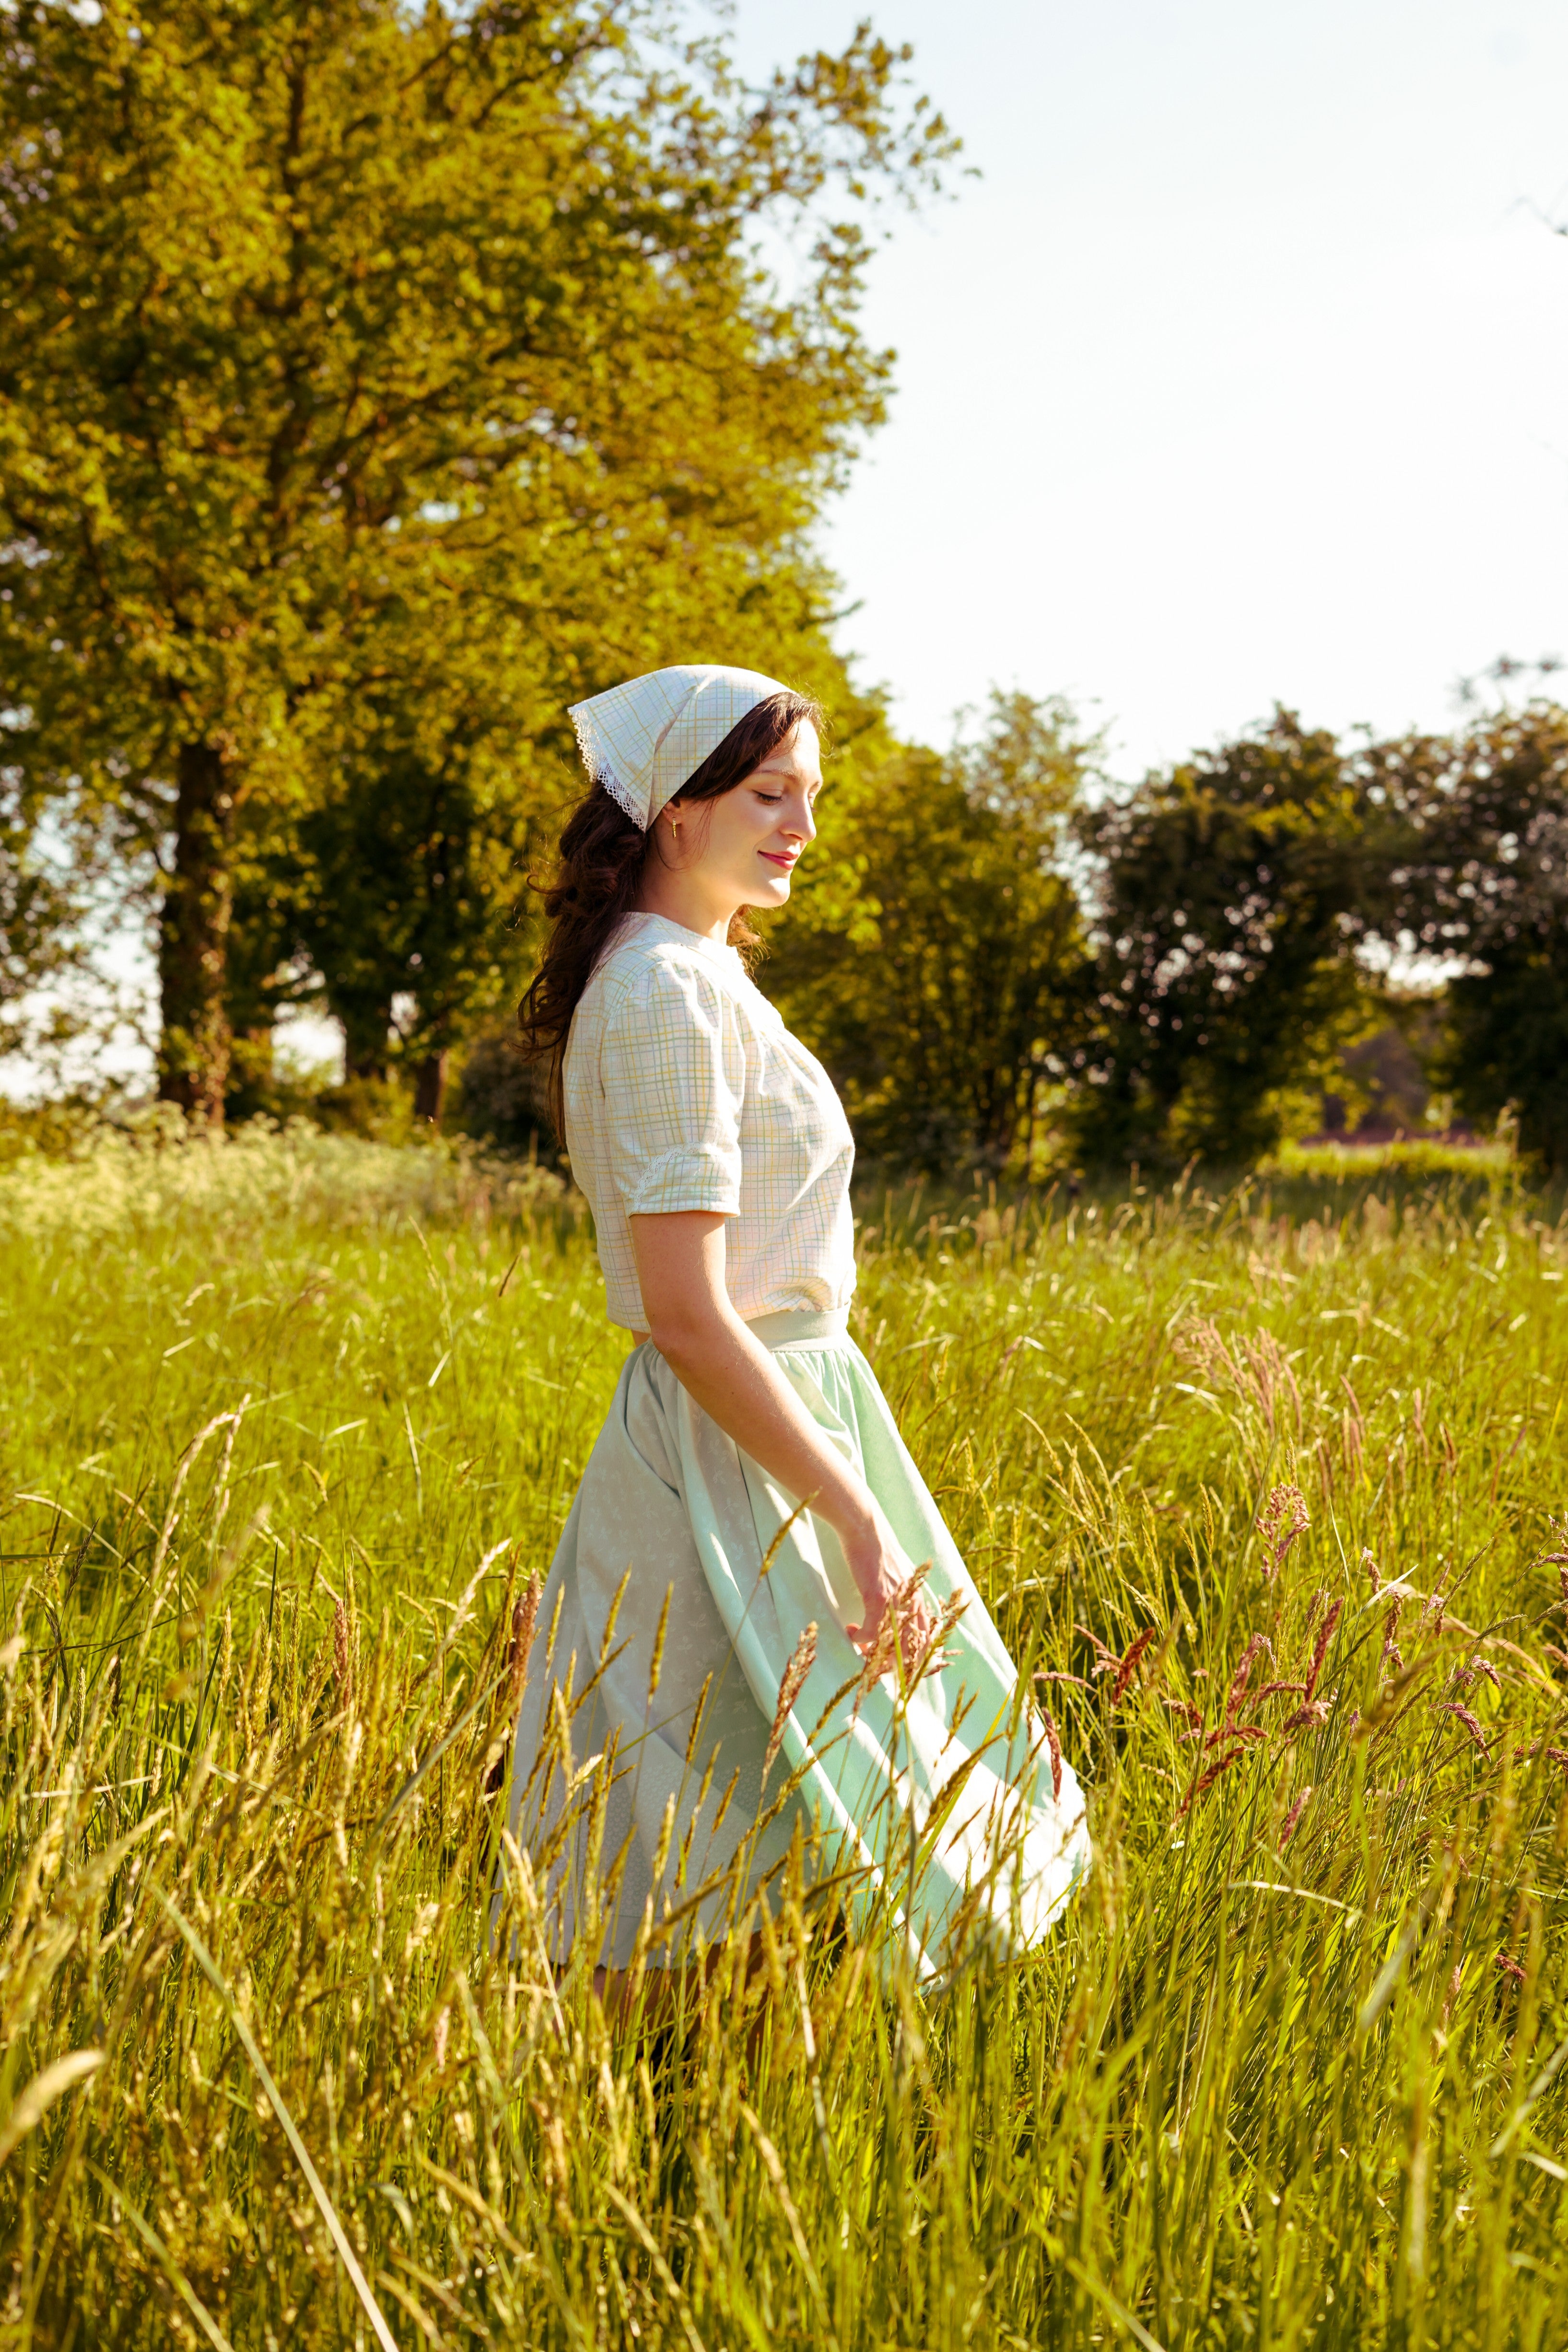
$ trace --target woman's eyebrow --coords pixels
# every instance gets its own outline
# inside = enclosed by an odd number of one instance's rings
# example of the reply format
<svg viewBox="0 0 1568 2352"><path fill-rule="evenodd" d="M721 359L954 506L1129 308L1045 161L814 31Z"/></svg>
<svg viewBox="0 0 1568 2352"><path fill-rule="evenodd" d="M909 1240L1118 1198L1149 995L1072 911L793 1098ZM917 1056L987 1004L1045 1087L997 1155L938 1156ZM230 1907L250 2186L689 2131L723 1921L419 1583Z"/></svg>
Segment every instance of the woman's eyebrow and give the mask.
<svg viewBox="0 0 1568 2352"><path fill-rule="evenodd" d="M776 766L768 761L763 761L752 772L753 775L769 774L778 776L788 776L793 772L786 767ZM810 789L820 789L824 781L820 774L811 782Z"/></svg>

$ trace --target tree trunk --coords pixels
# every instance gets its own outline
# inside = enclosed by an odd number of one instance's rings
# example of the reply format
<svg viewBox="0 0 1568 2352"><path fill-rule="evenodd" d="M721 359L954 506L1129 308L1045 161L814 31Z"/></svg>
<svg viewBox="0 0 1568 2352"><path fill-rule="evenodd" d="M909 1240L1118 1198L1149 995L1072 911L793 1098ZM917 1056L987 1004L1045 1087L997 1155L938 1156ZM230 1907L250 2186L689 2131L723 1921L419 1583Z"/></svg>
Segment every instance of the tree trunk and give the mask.
<svg viewBox="0 0 1568 2352"><path fill-rule="evenodd" d="M416 1082L415 1116L438 1127L443 1115L447 1087L448 1050L442 1048L424 1058L418 1065Z"/></svg>
<svg viewBox="0 0 1568 2352"><path fill-rule="evenodd" d="M162 1020L158 1095L213 1128L222 1128L231 1041L226 998L227 946L233 896L230 858L235 800L221 751L210 742L182 743L178 751L174 872L166 888L161 914L158 952Z"/></svg>

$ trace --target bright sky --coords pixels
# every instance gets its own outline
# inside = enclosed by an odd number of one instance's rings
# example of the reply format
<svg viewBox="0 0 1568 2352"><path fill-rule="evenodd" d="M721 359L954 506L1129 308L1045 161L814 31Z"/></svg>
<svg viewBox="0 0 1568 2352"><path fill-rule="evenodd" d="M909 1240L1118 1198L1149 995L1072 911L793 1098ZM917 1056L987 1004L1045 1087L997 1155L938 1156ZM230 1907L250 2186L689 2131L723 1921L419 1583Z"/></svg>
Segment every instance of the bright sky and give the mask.
<svg viewBox="0 0 1568 2352"><path fill-rule="evenodd" d="M1560 0L738 0L734 24L744 66L846 41L865 5L885 37L913 42L916 77L946 113L982 176L921 219L898 218L873 276L868 330L899 351L894 409L826 530L825 545L859 608L840 630L865 678L888 684L903 730L944 743L956 707L981 702L990 684L1070 693L1112 724L1116 772L1131 774L1267 715L1277 698L1334 728L1452 724L1454 682L1500 656L1568 655L1568 242L1544 225L1568 216L1568 12Z"/></svg>

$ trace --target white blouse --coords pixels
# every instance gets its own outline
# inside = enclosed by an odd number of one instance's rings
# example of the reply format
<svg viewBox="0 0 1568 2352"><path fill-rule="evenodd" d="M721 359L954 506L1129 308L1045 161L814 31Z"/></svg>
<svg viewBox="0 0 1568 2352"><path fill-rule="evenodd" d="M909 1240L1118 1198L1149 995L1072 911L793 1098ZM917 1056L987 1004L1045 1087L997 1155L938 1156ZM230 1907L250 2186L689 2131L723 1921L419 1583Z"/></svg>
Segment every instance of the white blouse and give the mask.
<svg viewBox="0 0 1568 2352"><path fill-rule="evenodd" d="M856 1286L849 1189L854 1143L837 1092L822 1066L788 1033L779 1013L750 980L735 949L715 943L659 915L628 917L596 967L574 1014L563 1067L567 1151L573 1176L593 1209L610 1319L632 1330L647 1330L628 1222L631 1215L707 1210L727 1216L726 1279L731 1304L744 1320L788 1308L830 1311L847 1305Z"/></svg>

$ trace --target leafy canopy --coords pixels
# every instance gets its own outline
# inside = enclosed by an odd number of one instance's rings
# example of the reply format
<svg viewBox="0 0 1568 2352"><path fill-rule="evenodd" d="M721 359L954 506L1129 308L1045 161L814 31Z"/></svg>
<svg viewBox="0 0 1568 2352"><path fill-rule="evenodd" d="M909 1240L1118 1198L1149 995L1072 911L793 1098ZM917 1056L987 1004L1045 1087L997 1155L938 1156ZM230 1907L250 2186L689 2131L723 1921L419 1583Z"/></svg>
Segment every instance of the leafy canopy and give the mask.
<svg viewBox="0 0 1568 2352"><path fill-rule="evenodd" d="M10 752L31 801L82 782L130 848L159 860L176 950L164 957L164 1013L211 1073L225 1055L221 999L240 809L309 810L373 749L398 688L422 682L426 732L488 746L520 803L560 767L565 701L633 670L710 649L830 685L826 588L800 538L881 404L888 366L856 325L866 235L828 201L878 184L919 189L952 144L939 120L900 98L901 56L862 27L841 58L809 57L759 92L740 84L717 43L673 41L678 26L642 0L489 0L410 11L392 0L109 0L91 25L43 0L19 0L0 17L0 658L18 718ZM807 224L802 282L781 295L754 257L763 220Z"/></svg>

